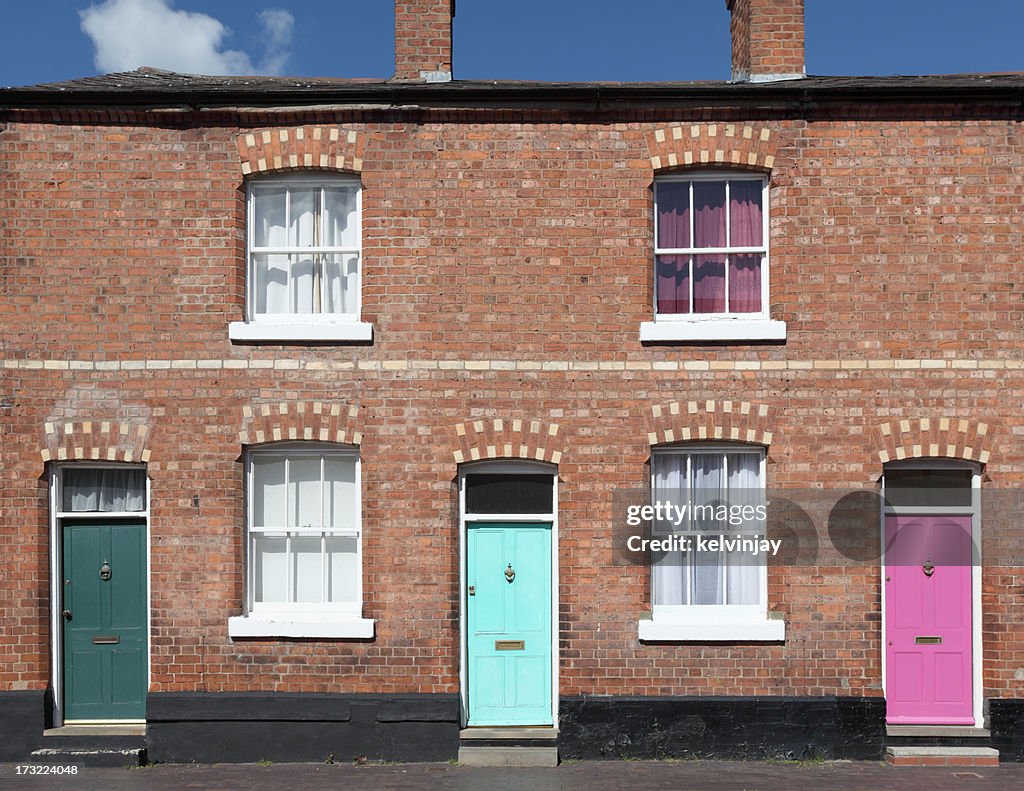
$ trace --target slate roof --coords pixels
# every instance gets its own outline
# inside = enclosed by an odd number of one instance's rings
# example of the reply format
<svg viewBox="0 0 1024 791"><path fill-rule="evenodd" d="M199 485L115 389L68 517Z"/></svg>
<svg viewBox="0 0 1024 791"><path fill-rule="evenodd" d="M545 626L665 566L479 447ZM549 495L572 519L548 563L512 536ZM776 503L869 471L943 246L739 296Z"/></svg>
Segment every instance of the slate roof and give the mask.
<svg viewBox="0 0 1024 791"><path fill-rule="evenodd" d="M305 106L324 103L435 101L468 105L486 105L496 101L520 103L603 99L610 100L713 101L723 103L772 100L795 101L860 101L1007 100L1024 102L1024 72L1002 73L905 76L817 76L766 83L715 81L668 82L564 82L462 80L431 84L375 79L191 75L145 67L132 71L22 87L0 88L0 107L68 105L158 106L164 104L199 104L210 107L244 104L251 106Z"/></svg>

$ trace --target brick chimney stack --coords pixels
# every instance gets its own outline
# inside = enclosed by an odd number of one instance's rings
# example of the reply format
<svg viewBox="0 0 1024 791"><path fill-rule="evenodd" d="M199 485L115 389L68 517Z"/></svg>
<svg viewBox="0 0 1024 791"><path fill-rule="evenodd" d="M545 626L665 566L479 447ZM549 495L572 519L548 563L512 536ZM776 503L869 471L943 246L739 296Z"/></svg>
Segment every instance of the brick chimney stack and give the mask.
<svg viewBox="0 0 1024 791"><path fill-rule="evenodd" d="M732 62L732 80L742 82L766 82L805 77L804 0L725 0L731 14Z"/></svg>
<svg viewBox="0 0 1024 791"><path fill-rule="evenodd" d="M452 80L452 21L455 11L455 0L395 0L395 80L412 80L430 82L446 82Z"/></svg>

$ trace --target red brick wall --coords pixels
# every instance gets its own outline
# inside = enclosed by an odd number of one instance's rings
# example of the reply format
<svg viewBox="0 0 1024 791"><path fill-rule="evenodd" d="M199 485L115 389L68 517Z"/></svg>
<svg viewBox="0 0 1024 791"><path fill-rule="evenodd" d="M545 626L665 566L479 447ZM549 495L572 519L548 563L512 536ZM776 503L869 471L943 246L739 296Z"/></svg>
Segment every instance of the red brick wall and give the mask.
<svg viewBox="0 0 1024 791"><path fill-rule="evenodd" d="M804 0L725 0L731 13L730 28L732 43L732 61L734 78L741 79L784 75L789 76L805 74Z"/></svg>
<svg viewBox="0 0 1024 791"><path fill-rule="evenodd" d="M985 487L1016 487L1024 480L1022 306L1016 271L1023 245L1018 190L1024 171L1024 133L1011 121L974 119L945 107L924 120L744 121L771 131L772 315L790 325L786 345L640 346L638 325L652 316L651 145L663 122L554 123L473 115L366 120L364 115L338 116L330 124L363 135L364 319L375 324L373 345L327 347L231 345L226 325L243 317L243 181L235 127L12 123L0 135L0 267L5 287L0 301L3 561L0 580L0 688L43 688L49 674L47 501L43 458L48 422L145 424L152 488L153 690L455 691L458 677L458 538L454 489L460 425L499 418L556 425L560 483L561 693L880 695L880 569L825 553L817 567L771 570L768 607L788 620L785 645L640 645L636 627L651 605L647 572L612 562L613 491L646 486L652 407L676 402L745 401L769 407L769 486L871 487L881 472L881 425L907 420L967 419L990 427ZM253 430L247 407L300 401L357 405L363 467L365 616L379 619L374 642L227 639L227 621L243 604L242 431ZM1002 547L985 539L985 684L989 695L1022 695L1019 660L1024 648L1024 569L999 566Z"/></svg>

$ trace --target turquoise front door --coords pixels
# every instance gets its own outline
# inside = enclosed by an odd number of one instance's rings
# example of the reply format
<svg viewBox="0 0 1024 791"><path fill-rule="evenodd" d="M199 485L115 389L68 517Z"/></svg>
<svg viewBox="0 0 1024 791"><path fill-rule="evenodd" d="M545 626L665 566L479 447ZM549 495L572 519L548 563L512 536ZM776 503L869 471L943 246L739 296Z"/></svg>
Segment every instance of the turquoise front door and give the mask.
<svg viewBox="0 0 1024 791"><path fill-rule="evenodd" d="M551 523L498 523L472 522L467 525L468 726L552 725L552 592Z"/></svg>
<svg viewBox="0 0 1024 791"><path fill-rule="evenodd" d="M147 633L146 530L144 521L102 523L84 522L65 522L63 529L63 652L65 720L111 720L144 718L147 687Z"/></svg>

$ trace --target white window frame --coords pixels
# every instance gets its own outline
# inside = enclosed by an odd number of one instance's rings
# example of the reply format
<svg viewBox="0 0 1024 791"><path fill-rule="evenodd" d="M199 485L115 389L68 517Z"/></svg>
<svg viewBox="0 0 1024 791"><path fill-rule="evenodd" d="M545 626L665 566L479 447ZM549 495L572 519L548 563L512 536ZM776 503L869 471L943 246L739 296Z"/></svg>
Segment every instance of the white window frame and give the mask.
<svg viewBox="0 0 1024 791"><path fill-rule="evenodd" d="M679 341L701 341L784 340L786 336L786 322L770 320L770 238L769 178L764 174L746 171L731 171L719 170L657 176L654 182L653 255L651 271L654 321L641 323L641 341L650 342ZM657 306L657 260L659 256L676 255L690 258L690 306L692 312L694 279L692 275L692 257L699 255L721 255L725 260L725 300L728 309L729 285L729 269L728 256L735 254L758 254L762 255L761 311L756 313L736 313L732 312L671 314L659 313ZM693 182L725 181L726 187L726 246L711 248L658 248L658 190L660 184L690 182L690 241L694 242ZM730 181L762 181L762 245L755 247L734 247L730 245Z"/></svg>
<svg viewBox="0 0 1024 791"><path fill-rule="evenodd" d="M249 449L245 455L245 487L246 507L244 541L245 563L245 614L229 618L229 636L233 638L244 637L373 638L376 620L362 618L363 588L362 482L360 454L356 448L312 442L308 443L280 442ZM332 457L352 459L355 465L355 523L352 527L326 528L296 528L272 527L254 530L251 523L254 507L254 486L253 482L254 460L262 456L282 456L286 458L302 456L321 456L321 476L325 458ZM356 598L354 602L322 603L263 603L255 601L255 567L252 545L253 534L262 532L326 534L356 538ZM286 566L291 574L289 561Z"/></svg>
<svg viewBox="0 0 1024 791"><path fill-rule="evenodd" d="M231 340L242 341L258 340L291 342L302 341L372 341L372 325L360 320L363 271L362 238L362 186L358 176L345 174L323 173L293 173L250 179L246 185L246 271L245 277L246 309L246 321L229 324L229 336ZM356 186L356 232L357 244L356 248L316 246L309 248L276 247L270 248L256 248L254 244L255 224L255 195L261 188L278 186L315 187L325 188L340 183ZM354 254L358 259L355 294L356 309L353 313L255 314L256 297L255 254L293 254L298 251L312 252L316 255L331 254Z"/></svg>
<svg viewBox="0 0 1024 791"><path fill-rule="evenodd" d="M639 621L639 636L641 641L694 641L703 642L726 641L781 641L785 639L785 621L768 617L767 562L762 562L759 567L759 602L754 605L723 604L719 605L686 604L682 605L659 605L654 603L654 568L650 568L651 582L651 619ZM766 468L767 451L763 446L732 443L687 443L652 449L650 480L651 498L655 496L655 484L654 457L662 455L684 455L689 458L696 454L760 454L760 477L764 491L767 491ZM689 461L686 467L689 475L690 466ZM726 566L722 563L722 574Z"/></svg>

